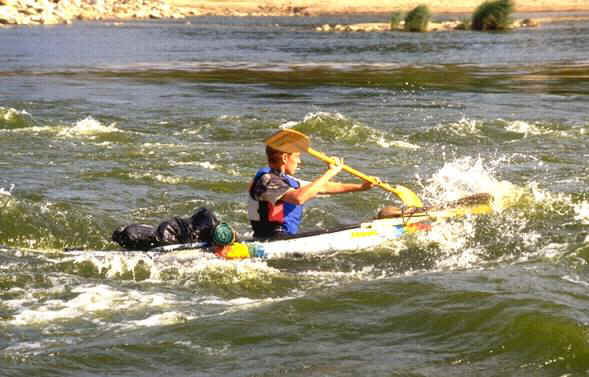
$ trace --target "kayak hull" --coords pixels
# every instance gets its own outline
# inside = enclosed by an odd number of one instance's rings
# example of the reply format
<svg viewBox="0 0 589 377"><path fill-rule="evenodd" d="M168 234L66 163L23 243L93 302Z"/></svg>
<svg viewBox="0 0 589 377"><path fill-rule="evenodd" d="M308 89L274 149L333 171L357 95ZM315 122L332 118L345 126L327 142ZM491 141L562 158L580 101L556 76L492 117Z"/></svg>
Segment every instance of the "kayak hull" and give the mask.
<svg viewBox="0 0 589 377"><path fill-rule="evenodd" d="M309 235L302 235L288 239L264 241L252 241L238 242L223 249L215 250L218 255L227 259L260 258L272 259L279 258L300 257L308 255L316 255L340 251L368 249L376 247L388 241L400 238L406 234L421 231L427 231L432 228L429 220L420 222L402 223L402 219L387 219L385 220L375 220L347 229L328 231L324 233Z"/></svg>
<svg viewBox="0 0 589 377"><path fill-rule="evenodd" d="M134 253L149 254L153 259L164 260L168 259L177 260L204 258L244 259L251 258L270 259L296 257L329 253L342 251L368 249L376 247L388 241L394 240L411 233L429 231L436 222L465 216L489 214L493 212L491 205L492 196L485 194L478 194L460 200L442 207L421 208L396 217L375 219L363 223L340 227L335 229L320 230L300 234L283 239L273 240L253 240L239 241L223 247L213 246L207 243L199 243L170 245L158 247L146 252L123 252L130 254ZM94 252L74 251L73 254L97 254L109 252Z"/></svg>

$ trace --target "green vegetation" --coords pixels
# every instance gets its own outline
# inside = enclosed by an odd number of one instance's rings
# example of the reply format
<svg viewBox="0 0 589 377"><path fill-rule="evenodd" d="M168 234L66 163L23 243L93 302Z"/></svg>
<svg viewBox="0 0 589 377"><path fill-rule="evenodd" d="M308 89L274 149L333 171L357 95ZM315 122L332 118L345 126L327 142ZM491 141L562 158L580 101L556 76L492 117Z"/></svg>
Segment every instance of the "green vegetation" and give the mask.
<svg viewBox="0 0 589 377"><path fill-rule="evenodd" d="M510 16L514 9L514 4L512 0L497 0L493 1L487 1L480 5L474 12L472 18L472 30L485 31L504 30L508 29L511 24Z"/></svg>
<svg viewBox="0 0 589 377"><path fill-rule="evenodd" d="M390 21L390 29L393 30L399 28L399 26L402 20L403 19L402 14L400 11L396 11L392 13Z"/></svg>
<svg viewBox="0 0 589 377"><path fill-rule="evenodd" d="M471 28L471 21L470 19L462 18L461 17L460 22L456 27L455 30L470 30Z"/></svg>
<svg viewBox="0 0 589 377"><path fill-rule="evenodd" d="M404 27L405 31L418 32L423 32L427 31L428 25L431 19L432 13L426 5L420 5L415 8L406 15L405 20L405 25Z"/></svg>

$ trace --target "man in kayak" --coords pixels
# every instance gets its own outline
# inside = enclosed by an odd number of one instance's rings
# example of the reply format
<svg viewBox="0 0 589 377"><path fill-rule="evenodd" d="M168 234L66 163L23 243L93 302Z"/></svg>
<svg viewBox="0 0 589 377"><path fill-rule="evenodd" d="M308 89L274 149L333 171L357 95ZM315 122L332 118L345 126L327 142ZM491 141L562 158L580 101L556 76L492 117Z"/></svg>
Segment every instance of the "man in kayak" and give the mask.
<svg viewBox="0 0 589 377"><path fill-rule="evenodd" d="M335 157L336 163L328 165L328 169L321 175L311 182L300 180L294 177L301 159L300 152L288 153L279 151L266 145L266 153L269 165L259 170L255 176L249 187L248 210L248 217L253 229L255 238L279 238L296 234L301 223L304 203L320 194L334 194L367 190L374 186L368 182L360 184L334 182L330 181L343 169L343 160Z"/></svg>

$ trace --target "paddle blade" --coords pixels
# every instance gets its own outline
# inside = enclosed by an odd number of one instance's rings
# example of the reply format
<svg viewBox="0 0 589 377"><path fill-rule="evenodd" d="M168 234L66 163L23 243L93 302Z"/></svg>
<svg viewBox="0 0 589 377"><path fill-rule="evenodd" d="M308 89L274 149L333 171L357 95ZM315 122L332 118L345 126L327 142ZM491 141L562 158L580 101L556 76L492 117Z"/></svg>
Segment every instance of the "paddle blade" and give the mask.
<svg viewBox="0 0 589 377"><path fill-rule="evenodd" d="M487 193L480 193L462 198L458 200L440 205L423 208L409 209L404 209L393 207L386 207L380 210L377 216L378 219L385 218L405 217L418 218L422 217L433 218L443 218L460 217L468 215L475 215L488 214L493 212L492 203L493 197Z"/></svg>
<svg viewBox="0 0 589 377"><path fill-rule="evenodd" d="M420 208L424 206L422 201L417 195L417 194L408 188L400 185L394 185L394 192L401 200L406 206Z"/></svg>
<svg viewBox="0 0 589 377"><path fill-rule="evenodd" d="M302 133L292 129L282 129L264 140L264 143L272 148L282 152L288 153L305 152L309 149L310 142L309 137Z"/></svg>
<svg viewBox="0 0 589 377"><path fill-rule="evenodd" d="M490 206L493 200L493 196L488 193L477 193L457 200L450 203L446 206L467 206L486 205Z"/></svg>

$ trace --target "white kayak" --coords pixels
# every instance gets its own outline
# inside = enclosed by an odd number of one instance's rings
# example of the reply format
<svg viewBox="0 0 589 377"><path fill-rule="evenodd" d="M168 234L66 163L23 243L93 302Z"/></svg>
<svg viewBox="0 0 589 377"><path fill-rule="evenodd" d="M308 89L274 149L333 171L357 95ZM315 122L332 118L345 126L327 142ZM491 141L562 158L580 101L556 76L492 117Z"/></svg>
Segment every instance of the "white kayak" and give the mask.
<svg viewBox="0 0 589 377"><path fill-rule="evenodd" d="M299 257L307 255L314 255L339 251L350 250L370 249L391 240L399 238L404 234L431 229L429 221L422 218L420 222L412 222L404 223L403 218L375 220L347 228L306 233L287 239L264 241L253 241L237 242L231 245L227 249L217 251L218 255L228 259L251 258L265 258L269 259L278 258Z"/></svg>
<svg viewBox="0 0 589 377"><path fill-rule="evenodd" d="M316 255L341 251L349 251L374 248L388 241L394 240L411 233L431 230L437 221L471 215L489 214L493 211L491 205L492 196L486 194L478 194L441 206L425 208L395 214L392 218L375 219L358 224L343 226L332 229L320 230L303 233L283 239L273 240L250 240L238 241L224 247L214 246L208 243L199 243L179 244L157 247L148 251L118 251L128 256L137 255L147 256L159 260L191 260L197 258L209 258L242 259L251 258L272 259ZM74 250L66 253L73 255L80 255L100 257L109 255L113 251L84 251Z"/></svg>
<svg viewBox="0 0 589 377"><path fill-rule="evenodd" d="M269 259L295 257L328 253L340 251L368 249L376 247L384 243L401 237L406 234L422 231L429 231L436 221L471 215L487 214L492 212L491 201L491 196L487 194L480 194L440 207L432 207L411 213L401 214L393 218L375 219L363 223L325 230L307 232L284 239L262 241L258 240L239 241L222 248L200 243L179 245L169 245L154 249L154 251L168 252L174 257L190 257L197 253L208 252L227 259L264 258Z"/></svg>

